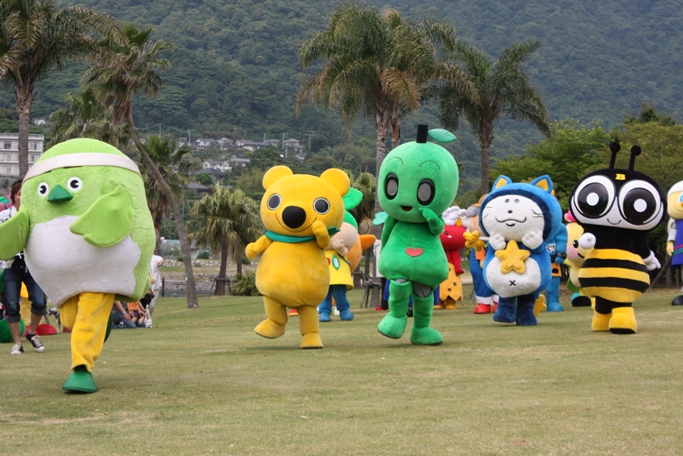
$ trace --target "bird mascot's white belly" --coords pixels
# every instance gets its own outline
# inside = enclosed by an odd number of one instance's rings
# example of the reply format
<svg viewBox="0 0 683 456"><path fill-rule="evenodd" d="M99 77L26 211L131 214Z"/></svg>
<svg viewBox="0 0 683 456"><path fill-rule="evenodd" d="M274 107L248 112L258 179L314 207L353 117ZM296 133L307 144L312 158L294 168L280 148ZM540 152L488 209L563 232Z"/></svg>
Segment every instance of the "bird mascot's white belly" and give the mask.
<svg viewBox="0 0 683 456"><path fill-rule="evenodd" d="M141 257L140 247L133 242L130 235L116 245L106 248L95 247L84 240L82 236L71 233L69 228L77 218L73 216L61 216L48 222L35 225L31 232L25 249L26 263L32 275L54 305L60 306L69 298L83 292L111 293L127 296L134 294L136 283L134 270ZM115 219L104 223L118 223Z"/></svg>

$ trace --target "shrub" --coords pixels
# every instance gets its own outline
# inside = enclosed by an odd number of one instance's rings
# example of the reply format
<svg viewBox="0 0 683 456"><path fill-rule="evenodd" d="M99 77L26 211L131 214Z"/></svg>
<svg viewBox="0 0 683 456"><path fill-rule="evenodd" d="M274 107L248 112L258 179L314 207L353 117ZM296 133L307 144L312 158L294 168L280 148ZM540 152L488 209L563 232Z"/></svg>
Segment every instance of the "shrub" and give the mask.
<svg viewBox="0 0 683 456"><path fill-rule="evenodd" d="M232 277L231 282L230 290L232 295L243 296L258 296L260 293L256 287L255 280L255 272L251 271L247 271L243 276L238 274Z"/></svg>
<svg viewBox="0 0 683 456"><path fill-rule="evenodd" d="M241 259L241 263L244 265L249 265L252 263L246 255L242 255Z"/></svg>
<svg viewBox="0 0 683 456"><path fill-rule="evenodd" d="M201 253L200 251L196 258L197 259L201 259L208 260L209 258L209 252L207 251L202 251Z"/></svg>

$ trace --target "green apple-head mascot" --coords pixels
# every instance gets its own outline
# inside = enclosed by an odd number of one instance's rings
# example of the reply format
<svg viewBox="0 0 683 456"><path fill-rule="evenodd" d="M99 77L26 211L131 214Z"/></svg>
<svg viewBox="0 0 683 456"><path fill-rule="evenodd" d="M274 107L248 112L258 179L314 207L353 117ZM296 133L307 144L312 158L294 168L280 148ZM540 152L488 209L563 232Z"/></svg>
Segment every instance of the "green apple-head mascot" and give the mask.
<svg viewBox="0 0 683 456"><path fill-rule="evenodd" d="M0 258L7 259L24 249L27 266L50 300L61 309L61 320L64 326L71 329L72 373L62 388L70 392L92 393L98 390L92 376L93 366L102 349L114 300L137 301L149 288L149 266L155 243L153 223L147 204L143 181L135 163L111 145L93 139L73 139L54 146L39 158L23 179L21 211L0 227Z"/></svg>
<svg viewBox="0 0 683 456"><path fill-rule="evenodd" d="M387 216L384 222L379 269L380 273L390 281L389 312L378 325L379 333L391 338L400 338L406 329L408 301L412 294L414 322L410 337L411 343L419 345L437 345L443 342L441 334L430 326L433 307L433 290L448 277L449 268L447 258L440 240L444 227L444 221L441 214L451 205L457 192L459 177L457 165L451 154L444 148L427 140L428 136L441 142L455 141L455 136L444 130L428 131L427 125L418 125L417 141L404 143L390 152L385 158L380 168L377 188L379 201Z"/></svg>

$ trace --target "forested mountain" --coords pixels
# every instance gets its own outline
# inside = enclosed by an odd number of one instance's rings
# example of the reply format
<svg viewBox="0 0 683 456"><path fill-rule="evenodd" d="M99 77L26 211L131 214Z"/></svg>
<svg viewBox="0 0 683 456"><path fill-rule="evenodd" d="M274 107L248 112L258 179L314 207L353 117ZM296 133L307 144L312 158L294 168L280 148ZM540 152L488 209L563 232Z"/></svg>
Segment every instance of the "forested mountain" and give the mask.
<svg viewBox="0 0 683 456"><path fill-rule="evenodd" d="M294 96L304 76L296 55L301 42L326 25L329 15L339 3L308 0L57 0L60 5L80 4L99 12L108 12L121 22L155 27L152 38L174 42L177 48L167 56L173 68L163 75L166 83L155 101L142 97L136 101L136 123L154 132L161 131L184 136L189 128L193 139L200 136L256 139L292 137L308 142L307 132L315 132L311 138L313 152L346 141L335 113L324 114L310 107L297 119L294 112ZM641 1L633 0L588 2L581 0L563 0L548 2L522 0L398 0L372 2L379 8L391 5L406 18L416 21L426 17L450 20L461 36L495 57L502 49L516 42L538 39L543 47L529 59L528 73L548 105L552 119L574 118L584 123L597 121L609 130L647 101L677 119L682 119L683 103L683 3L676 0ZM76 90L81 67L73 65L39 84L32 118L45 117L62 106L61 98L68 90ZM541 138L532 127L506 120L498 129L492 149L494 157L522 152L529 141ZM463 125L457 135L460 140L455 148L459 161L465 162L465 174L477 173L478 142ZM416 119L438 127L433 107L428 106L405 122L403 139L413 139ZM0 108L13 108L14 96L11 86L0 88ZM367 122L356 122L353 134L374 138L373 126Z"/></svg>

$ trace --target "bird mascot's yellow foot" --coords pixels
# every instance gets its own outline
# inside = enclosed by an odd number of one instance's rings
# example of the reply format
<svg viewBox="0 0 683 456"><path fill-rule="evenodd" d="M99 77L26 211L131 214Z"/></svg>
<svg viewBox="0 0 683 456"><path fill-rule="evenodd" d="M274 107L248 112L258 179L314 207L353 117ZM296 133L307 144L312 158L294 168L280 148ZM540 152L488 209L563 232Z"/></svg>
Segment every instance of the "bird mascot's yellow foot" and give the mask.
<svg viewBox="0 0 683 456"><path fill-rule="evenodd" d="M612 314L601 314L595 311L594 312L592 323L592 330L595 332L605 332L610 330L610 321L612 317Z"/></svg>
<svg viewBox="0 0 683 456"><path fill-rule="evenodd" d="M614 334L635 334L637 331L637 325L633 308L631 307L622 307L613 309L612 317L609 323L609 330Z"/></svg>
<svg viewBox="0 0 683 456"><path fill-rule="evenodd" d="M254 330L257 334L265 338L274 339L282 336L285 332L285 326L277 323L274 320L266 319L259 324Z"/></svg>
<svg viewBox="0 0 683 456"><path fill-rule="evenodd" d="M87 370L85 366L81 365L75 367L72 373L63 385L62 389L68 392L75 393L83 393L87 394L96 392L98 389L94 381L92 374Z"/></svg>

